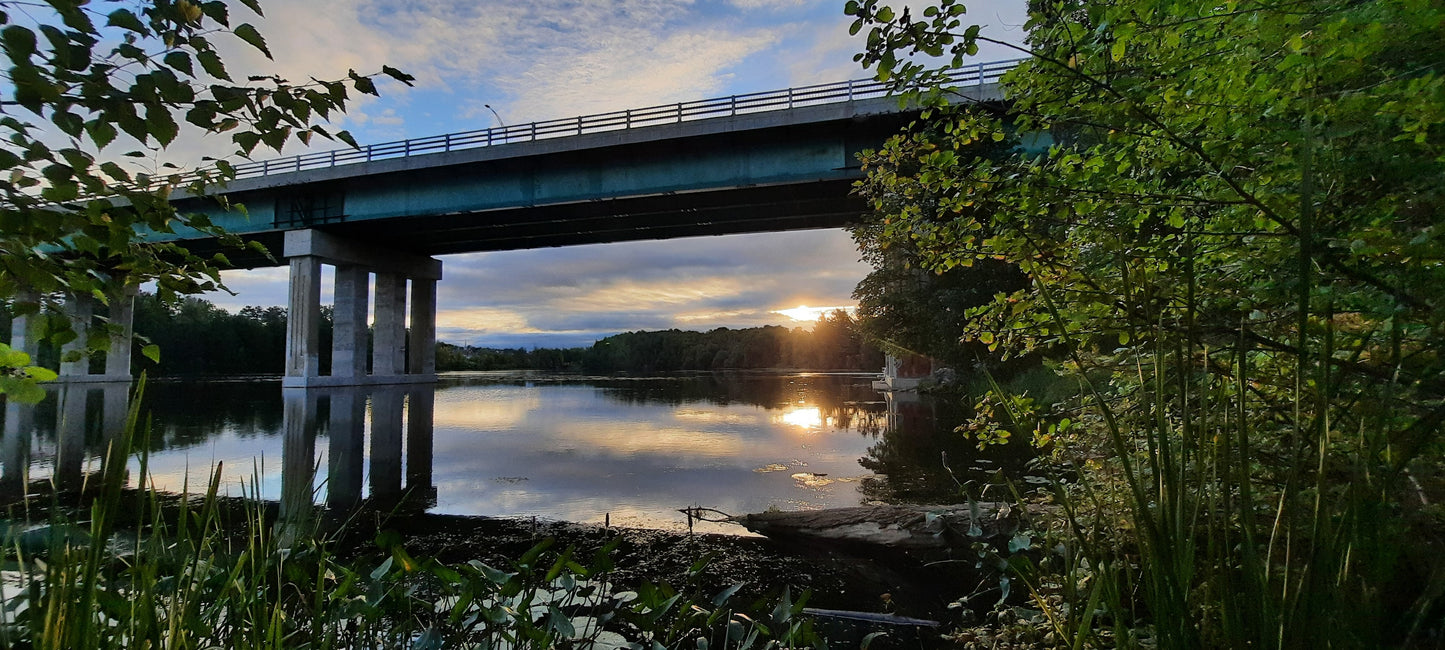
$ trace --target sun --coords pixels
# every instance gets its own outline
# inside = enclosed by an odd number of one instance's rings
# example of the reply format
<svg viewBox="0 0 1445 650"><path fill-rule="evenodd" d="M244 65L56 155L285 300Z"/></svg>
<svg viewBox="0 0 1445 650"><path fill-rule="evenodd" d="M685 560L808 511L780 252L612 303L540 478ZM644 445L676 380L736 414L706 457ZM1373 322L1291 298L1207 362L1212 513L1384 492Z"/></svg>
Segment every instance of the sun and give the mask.
<svg viewBox="0 0 1445 650"><path fill-rule="evenodd" d="M776 313L784 315L796 321L803 322L816 322L823 314L838 310L843 310L851 314L856 310L856 306L835 306L813 307L805 305L799 305L798 307L787 309L775 310L771 313Z"/></svg>

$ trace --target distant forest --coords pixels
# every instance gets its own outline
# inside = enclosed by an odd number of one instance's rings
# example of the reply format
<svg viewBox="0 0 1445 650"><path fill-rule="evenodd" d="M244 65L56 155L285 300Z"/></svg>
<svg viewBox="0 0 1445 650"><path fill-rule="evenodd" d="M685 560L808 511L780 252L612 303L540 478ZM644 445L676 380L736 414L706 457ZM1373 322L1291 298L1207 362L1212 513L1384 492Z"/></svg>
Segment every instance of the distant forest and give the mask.
<svg viewBox="0 0 1445 650"><path fill-rule="evenodd" d="M493 349L437 343L438 371L535 369L597 372L656 372L786 368L820 370L876 370L883 365L883 354L863 340L849 314L839 311L823 316L811 330L773 326L739 329L720 328L707 332L673 330L629 332L607 337L586 348ZM166 304L150 293L137 296L134 323L139 342L157 344L162 352L158 364L136 353L135 365L153 376L217 375L280 375L283 371L287 317L285 308L249 306L233 313L202 299L189 297L176 304ZM329 369L332 326L330 307L322 307L320 361L322 369ZM8 316L0 314L0 327L8 328ZM53 351L42 351L42 360L54 356Z"/></svg>
<svg viewBox="0 0 1445 650"><path fill-rule="evenodd" d="M599 340L591 348L511 350L455 346L443 343L437 347L438 370L496 370L515 369L582 370L590 372L656 372L788 368L818 370L877 370L884 364L882 352L862 340L851 317L840 311L822 317L811 330L773 326L738 329L720 328L705 332L675 330L626 332Z"/></svg>

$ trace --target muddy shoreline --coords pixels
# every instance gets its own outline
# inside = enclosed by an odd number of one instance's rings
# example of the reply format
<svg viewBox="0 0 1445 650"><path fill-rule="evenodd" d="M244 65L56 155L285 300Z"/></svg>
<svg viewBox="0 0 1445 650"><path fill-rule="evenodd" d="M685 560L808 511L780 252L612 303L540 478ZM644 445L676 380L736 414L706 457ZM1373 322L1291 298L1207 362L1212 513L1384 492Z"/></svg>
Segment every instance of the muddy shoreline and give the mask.
<svg viewBox="0 0 1445 650"><path fill-rule="evenodd" d="M374 512L357 515L341 533L336 550L342 555L371 553L375 546L371 542L378 530L396 530L410 553L451 564L475 559L504 566L542 540L551 538L558 549L573 547L577 556L589 558L606 544L620 537L620 543L612 555L616 565L613 575L617 583L665 582L679 588L694 579L705 594L743 583L742 594L757 597L777 596L787 586L793 595L810 592L810 607L886 613L946 622L957 619L958 611L947 608L950 602L971 590L972 562L943 562L892 549L837 548L829 545L782 542L760 537L678 533L658 530L611 527L552 521L427 514L384 515ZM694 578L689 578L693 566L706 559L706 568Z"/></svg>

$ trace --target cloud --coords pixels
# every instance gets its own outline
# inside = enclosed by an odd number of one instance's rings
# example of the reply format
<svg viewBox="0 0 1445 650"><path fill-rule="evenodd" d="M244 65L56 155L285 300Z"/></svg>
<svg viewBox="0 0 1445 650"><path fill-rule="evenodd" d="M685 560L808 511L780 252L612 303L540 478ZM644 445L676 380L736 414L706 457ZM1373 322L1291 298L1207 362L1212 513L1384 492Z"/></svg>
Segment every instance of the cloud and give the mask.
<svg viewBox="0 0 1445 650"><path fill-rule="evenodd" d="M811 3L816 4L815 0L729 0L729 4L740 9L747 10L758 10L777 11L796 8L805 6ZM823 3L831 6L834 3Z"/></svg>
<svg viewBox="0 0 1445 650"><path fill-rule="evenodd" d="M588 343L600 336L640 329L747 327L768 324L798 325L794 320L772 311L804 305L851 305L851 290L869 269L859 260L850 236L840 229L638 242L444 257L445 278L439 286L439 306L446 314L484 314L508 326L467 326L469 316L448 317L439 335L445 340L511 347L523 335L532 335L532 340L579 340Z"/></svg>
<svg viewBox="0 0 1445 650"><path fill-rule="evenodd" d="M748 56L772 44L776 37L770 33L739 34L710 29L682 31L656 41L642 38L647 33L619 30L604 41L587 43L585 47L549 51L547 56L519 74L504 75L497 80L498 87L518 98L508 103L512 113L533 120L594 113L698 99L720 94L731 75L725 71Z"/></svg>

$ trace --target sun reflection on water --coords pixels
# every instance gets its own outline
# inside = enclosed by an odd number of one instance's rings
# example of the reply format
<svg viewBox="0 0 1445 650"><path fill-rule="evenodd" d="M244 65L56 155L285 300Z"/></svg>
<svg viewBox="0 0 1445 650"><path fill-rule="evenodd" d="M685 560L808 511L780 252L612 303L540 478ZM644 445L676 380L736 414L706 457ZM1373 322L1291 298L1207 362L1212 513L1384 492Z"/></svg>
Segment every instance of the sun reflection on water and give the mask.
<svg viewBox="0 0 1445 650"><path fill-rule="evenodd" d="M823 417L820 409L816 407L794 407L778 417L781 422L801 428L811 430L821 429L823 424Z"/></svg>

